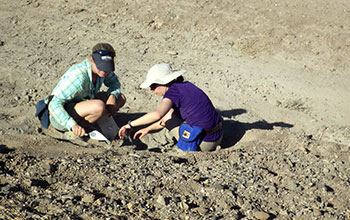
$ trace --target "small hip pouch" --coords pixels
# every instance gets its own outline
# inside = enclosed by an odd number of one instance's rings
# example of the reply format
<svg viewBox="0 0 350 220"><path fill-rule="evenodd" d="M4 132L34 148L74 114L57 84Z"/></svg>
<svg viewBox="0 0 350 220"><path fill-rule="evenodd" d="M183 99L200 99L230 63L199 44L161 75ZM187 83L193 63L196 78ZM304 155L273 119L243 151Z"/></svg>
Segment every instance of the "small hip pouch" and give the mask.
<svg viewBox="0 0 350 220"><path fill-rule="evenodd" d="M184 151L196 151L204 135L203 129L197 126L192 126L186 123L182 123L180 126L179 131L179 137L178 141L176 145L181 149Z"/></svg>

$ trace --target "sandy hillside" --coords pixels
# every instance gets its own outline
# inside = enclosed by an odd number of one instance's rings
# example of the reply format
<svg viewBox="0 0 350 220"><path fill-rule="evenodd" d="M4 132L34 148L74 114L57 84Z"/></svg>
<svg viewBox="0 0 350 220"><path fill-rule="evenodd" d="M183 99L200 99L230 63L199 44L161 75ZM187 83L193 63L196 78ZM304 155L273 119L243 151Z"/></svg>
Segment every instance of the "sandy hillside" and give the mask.
<svg viewBox="0 0 350 220"><path fill-rule="evenodd" d="M350 213L350 162L350 102L350 74L350 7L347 0L283 1L231 1L227 0L207 1L150 1L44 0L8 1L0 0L0 103L0 219L236 219L350 219ZM55 129L42 130L34 115L36 102L49 94L65 71L72 65L88 57L92 46L99 42L110 42L117 51L116 70L122 85L122 92L127 96L127 104L114 118L120 125L153 109L160 100L149 91L138 88L149 68L155 63L168 62L176 69L184 69L188 71L184 76L206 92L224 119L224 139L220 151L209 153L198 152L172 156L167 151L174 145L164 135L162 131L133 142L114 140L111 145L92 141L65 141Z"/></svg>

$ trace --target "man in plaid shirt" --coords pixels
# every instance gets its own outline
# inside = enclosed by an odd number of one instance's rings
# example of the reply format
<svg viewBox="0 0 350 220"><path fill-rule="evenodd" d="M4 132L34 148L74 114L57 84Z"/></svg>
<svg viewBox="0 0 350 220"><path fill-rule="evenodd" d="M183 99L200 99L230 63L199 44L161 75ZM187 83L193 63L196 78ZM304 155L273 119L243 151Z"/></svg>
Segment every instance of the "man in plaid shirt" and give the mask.
<svg viewBox="0 0 350 220"><path fill-rule="evenodd" d="M125 96L120 92L120 84L117 76L114 72L114 62L115 52L112 46L106 43L98 43L93 47L91 56L80 63L73 65L62 77L57 85L51 93L53 97L49 103L50 121L51 125L58 130L63 131L72 131L75 136L83 136L87 131L93 129L93 123L106 114L112 115L118 111L126 102ZM99 92L103 82L103 84L109 89L105 92Z"/></svg>

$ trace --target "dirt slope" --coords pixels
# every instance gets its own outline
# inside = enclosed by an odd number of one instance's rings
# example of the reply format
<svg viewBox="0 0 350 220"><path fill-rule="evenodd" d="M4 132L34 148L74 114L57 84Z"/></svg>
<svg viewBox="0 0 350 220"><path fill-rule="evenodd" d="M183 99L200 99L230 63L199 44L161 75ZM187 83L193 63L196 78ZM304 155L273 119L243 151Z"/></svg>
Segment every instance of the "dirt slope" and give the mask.
<svg viewBox="0 0 350 220"><path fill-rule="evenodd" d="M348 219L350 215L349 189L350 106L349 102L350 8L346 0L304 2L300 0L291 1L230 1L226 0L206 1L148 1L46 0L6 1L0 0L0 103L0 218L15 219L200 219ZM159 100L147 90L141 90L139 86L149 68L155 63L168 62L175 68L189 70L184 76L206 92L224 119L225 136L220 151L209 153L190 153L182 155L168 155L173 143L164 137L164 131L147 136L144 140L132 143L115 140L111 146L91 141L64 141L54 129L42 130L34 116L34 103L49 94L63 73L73 64L87 57L92 46L98 42L110 42L117 50L116 71L128 100L127 105L114 117L119 125L146 112L154 109Z"/></svg>

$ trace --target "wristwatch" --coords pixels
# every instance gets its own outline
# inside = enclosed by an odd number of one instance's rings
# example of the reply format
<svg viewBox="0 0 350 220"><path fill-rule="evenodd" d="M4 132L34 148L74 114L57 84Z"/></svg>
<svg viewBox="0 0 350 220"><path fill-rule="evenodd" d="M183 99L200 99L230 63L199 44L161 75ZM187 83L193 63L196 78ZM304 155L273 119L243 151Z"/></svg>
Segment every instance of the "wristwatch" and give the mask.
<svg viewBox="0 0 350 220"><path fill-rule="evenodd" d="M129 119L128 124L132 130L134 128L131 124L131 119L130 121Z"/></svg>

